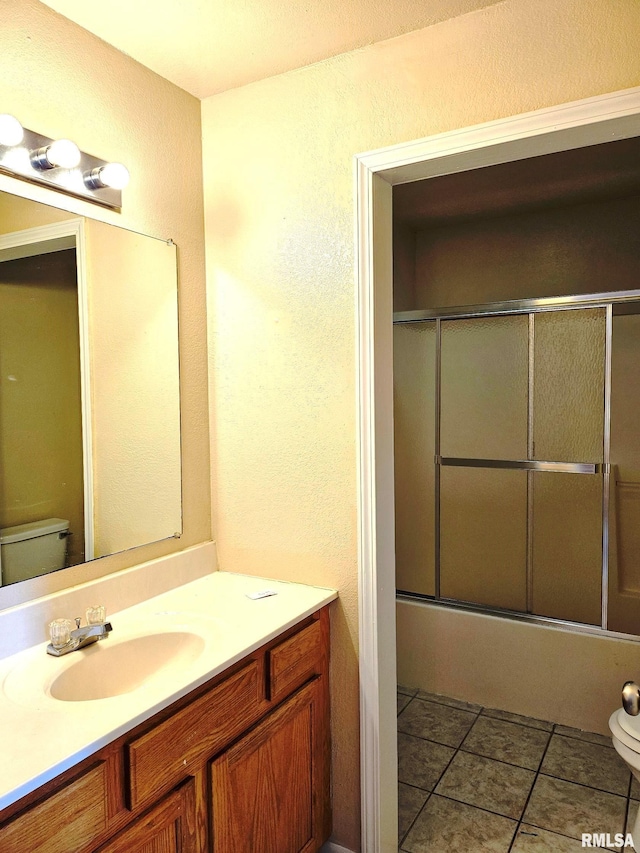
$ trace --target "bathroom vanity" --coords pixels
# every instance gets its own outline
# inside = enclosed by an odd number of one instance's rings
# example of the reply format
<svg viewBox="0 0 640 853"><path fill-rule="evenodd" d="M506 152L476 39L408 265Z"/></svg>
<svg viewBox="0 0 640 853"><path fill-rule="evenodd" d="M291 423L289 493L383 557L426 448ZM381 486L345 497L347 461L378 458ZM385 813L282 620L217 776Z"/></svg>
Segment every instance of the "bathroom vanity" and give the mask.
<svg viewBox="0 0 640 853"><path fill-rule="evenodd" d="M33 686L11 693L12 673L16 683L23 682L26 672L41 672L40 660L34 648L4 666L2 706L21 709L28 730L33 715L40 720L42 778L51 777L0 810L0 853L307 853L318 850L330 834L329 609L327 605L336 596L332 591L216 573L113 616L115 639L120 625L137 616L141 626L154 625L152 616L174 620L179 613L181 626L207 618L215 624L224 617L203 613L203 594L217 613L223 613L226 624L234 620L233 635L222 637L217 623L218 642L205 646L195 661L167 669L162 677L118 695L90 700L60 701L51 697L51 683L46 684L44 700L37 702ZM247 596L268 586L278 595L256 600ZM27 764L39 763L29 752L39 750L37 742L25 743ZM61 737L58 748L47 747L51 738ZM68 768L57 773L54 757L57 751L60 765ZM35 780L14 787L14 796ZM164 681L166 699L156 701ZM177 643L182 635L172 622ZM123 721L129 705L129 724Z"/></svg>

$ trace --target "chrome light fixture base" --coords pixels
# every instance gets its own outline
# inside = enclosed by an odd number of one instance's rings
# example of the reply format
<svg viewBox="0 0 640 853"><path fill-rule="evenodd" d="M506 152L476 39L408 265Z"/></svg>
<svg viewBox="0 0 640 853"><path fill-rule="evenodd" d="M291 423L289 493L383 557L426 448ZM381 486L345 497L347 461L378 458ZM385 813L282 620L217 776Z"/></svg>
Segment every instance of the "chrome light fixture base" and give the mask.
<svg viewBox="0 0 640 853"><path fill-rule="evenodd" d="M46 159L46 151L56 140L43 136L25 128L22 140L17 145L3 145L0 141L0 173L59 191L100 205L112 209L120 211L122 206L122 190L99 185L93 180L87 180L86 176L98 173L101 168L109 164L105 161L82 152L78 166L69 169L58 166L51 166Z"/></svg>

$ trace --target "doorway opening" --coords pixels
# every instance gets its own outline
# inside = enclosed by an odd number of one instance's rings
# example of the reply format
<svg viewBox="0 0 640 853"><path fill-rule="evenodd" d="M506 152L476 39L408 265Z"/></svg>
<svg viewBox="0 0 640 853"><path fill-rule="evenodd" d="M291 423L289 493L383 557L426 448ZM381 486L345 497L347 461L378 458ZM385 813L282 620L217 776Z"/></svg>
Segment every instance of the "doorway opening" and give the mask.
<svg viewBox="0 0 640 853"><path fill-rule="evenodd" d="M363 846L370 851L397 850L397 828L395 719L396 649L393 432L392 186L561 151L567 151L640 135L640 90L636 89L510 118L357 157L358 250L359 436L361 729L363 813ZM429 630L422 637L421 655L431 655L431 664L443 672L448 662L440 660ZM507 620L492 620L489 630L500 632L496 624ZM464 619L488 619L484 616L463 614ZM519 637L518 646L526 648L526 638ZM453 673L464 683L465 672Z"/></svg>

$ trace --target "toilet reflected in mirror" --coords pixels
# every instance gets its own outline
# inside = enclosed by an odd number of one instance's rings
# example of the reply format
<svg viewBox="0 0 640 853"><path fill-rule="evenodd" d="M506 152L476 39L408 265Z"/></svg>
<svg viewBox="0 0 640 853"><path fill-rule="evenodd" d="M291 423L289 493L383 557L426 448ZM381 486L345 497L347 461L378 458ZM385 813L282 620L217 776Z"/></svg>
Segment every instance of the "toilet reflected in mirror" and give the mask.
<svg viewBox="0 0 640 853"><path fill-rule="evenodd" d="M0 530L0 568L4 584L10 584L63 568L67 565L67 544L69 536L69 521L65 519L51 518L42 521L29 523Z"/></svg>

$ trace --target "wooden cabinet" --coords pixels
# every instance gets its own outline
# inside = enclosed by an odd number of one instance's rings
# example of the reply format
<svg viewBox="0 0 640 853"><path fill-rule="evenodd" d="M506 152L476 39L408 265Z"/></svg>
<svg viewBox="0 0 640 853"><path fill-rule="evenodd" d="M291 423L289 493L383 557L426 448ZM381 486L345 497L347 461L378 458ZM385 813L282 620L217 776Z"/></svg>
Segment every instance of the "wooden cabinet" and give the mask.
<svg viewBox="0 0 640 853"><path fill-rule="evenodd" d="M197 853L195 823L196 816L194 782L190 780L120 833L115 838L99 848L98 853L172 853Z"/></svg>
<svg viewBox="0 0 640 853"><path fill-rule="evenodd" d="M316 853L330 834L330 763L328 669L329 614L325 607L117 741L0 813L0 853L156 853Z"/></svg>
<svg viewBox="0 0 640 853"><path fill-rule="evenodd" d="M326 763L321 758L326 735L323 730L323 702L320 684L316 679L299 691L211 764L211 780L213 827L213 849L219 853L298 853L317 850L325 838L324 809L322 801L325 784Z"/></svg>
<svg viewBox="0 0 640 853"><path fill-rule="evenodd" d="M84 840L98 835L107 828L107 787L105 762L101 761L96 764L11 822L0 830L0 850L5 853L45 850L49 853L73 853L83 847Z"/></svg>

